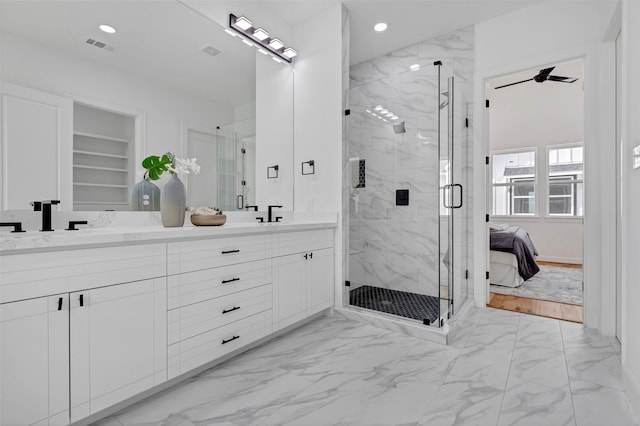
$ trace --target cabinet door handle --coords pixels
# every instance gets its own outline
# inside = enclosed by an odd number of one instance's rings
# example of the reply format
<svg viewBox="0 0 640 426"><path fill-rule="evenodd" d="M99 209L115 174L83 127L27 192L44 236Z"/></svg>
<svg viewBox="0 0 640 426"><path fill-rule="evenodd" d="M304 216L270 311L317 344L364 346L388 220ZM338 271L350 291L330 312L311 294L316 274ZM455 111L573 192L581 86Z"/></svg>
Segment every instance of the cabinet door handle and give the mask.
<svg viewBox="0 0 640 426"><path fill-rule="evenodd" d="M304 255L304 259L308 259L308 254L305 253Z"/></svg>
<svg viewBox="0 0 640 426"><path fill-rule="evenodd" d="M234 249L236 250L232 250L222 251L221 254L225 255L223 254L238 253L241 251L238 249Z"/></svg>
<svg viewBox="0 0 640 426"><path fill-rule="evenodd" d="M83 294L80 294L79 297L79 306L82 307L84 306L84 299Z"/></svg>
<svg viewBox="0 0 640 426"><path fill-rule="evenodd" d="M241 307L237 306L235 307L234 307L230 309L226 309L222 311L222 314L224 314L237 310L241 309L239 308Z"/></svg>
<svg viewBox="0 0 640 426"><path fill-rule="evenodd" d="M63 299L61 296L58 300L58 309L57 309L58 311L62 310L63 300Z"/></svg>
<svg viewBox="0 0 640 426"><path fill-rule="evenodd" d="M309 252L309 258L312 259L313 255L312 251L310 254Z"/></svg>
<svg viewBox="0 0 640 426"><path fill-rule="evenodd" d="M230 279L226 280L224 280L220 283L224 284L236 281L238 281L241 279L237 277L235 278Z"/></svg>
<svg viewBox="0 0 640 426"><path fill-rule="evenodd" d="M230 342L239 338L241 336L237 335L239 336L234 336L231 338L226 340L222 340L222 343L220 344L225 344Z"/></svg>

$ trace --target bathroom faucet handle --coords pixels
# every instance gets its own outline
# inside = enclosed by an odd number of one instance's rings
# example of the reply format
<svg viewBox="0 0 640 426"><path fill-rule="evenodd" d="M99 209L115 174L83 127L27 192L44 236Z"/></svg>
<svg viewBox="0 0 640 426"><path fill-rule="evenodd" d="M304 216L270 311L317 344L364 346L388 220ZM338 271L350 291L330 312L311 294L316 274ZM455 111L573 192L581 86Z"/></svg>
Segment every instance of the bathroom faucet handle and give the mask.
<svg viewBox="0 0 640 426"><path fill-rule="evenodd" d="M71 231L77 230L79 229L74 226L78 225L85 225L89 223L85 220L83 221L69 221L69 226L64 230Z"/></svg>
<svg viewBox="0 0 640 426"><path fill-rule="evenodd" d="M4 227L5 226L9 227L10 226L14 227L14 230L10 232L15 233L24 232L26 231L22 230L22 223L20 222L2 222L4 223L0 223L0 227Z"/></svg>
<svg viewBox="0 0 640 426"><path fill-rule="evenodd" d="M34 209L34 211L41 211L42 209L42 202L40 201L34 201L29 203Z"/></svg>
<svg viewBox="0 0 640 426"><path fill-rule="evenodd" d="M256 212L258 211L258 206L256 205L245 205L245 209L249 210L252 209Z"/></svg>

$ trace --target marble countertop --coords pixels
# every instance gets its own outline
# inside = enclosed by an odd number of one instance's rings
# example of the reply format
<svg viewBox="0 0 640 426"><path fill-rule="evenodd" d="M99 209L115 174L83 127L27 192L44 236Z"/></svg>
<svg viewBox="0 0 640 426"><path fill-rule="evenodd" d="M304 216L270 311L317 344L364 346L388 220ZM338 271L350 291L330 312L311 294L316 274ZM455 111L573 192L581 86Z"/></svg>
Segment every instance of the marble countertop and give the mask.
<svg viewBox="0 0 640 426"><path fill-rule="evenodd" d="M165 228L161 226L92 228L73 231L58 230L53 232L28 231L24 233L17 233L3 232L0 236L0 255L5 255L84 248L89 247L157 243L203 239L231 236L333 228L337 227L336 220L325 219L315 220L294 220L276 223L255 223L249 222L227 223L221 226L187 226L175 228Z"/></svg>

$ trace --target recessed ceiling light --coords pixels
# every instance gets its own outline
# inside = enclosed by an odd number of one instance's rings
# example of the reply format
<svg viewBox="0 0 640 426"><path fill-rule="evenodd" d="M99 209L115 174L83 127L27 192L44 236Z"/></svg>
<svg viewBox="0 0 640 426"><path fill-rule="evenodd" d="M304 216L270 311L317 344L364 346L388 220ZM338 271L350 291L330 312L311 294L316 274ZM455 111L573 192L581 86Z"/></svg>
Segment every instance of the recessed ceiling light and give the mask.
<svg viewBox="0 0 640 426"><path fill-rule="evenodd" d="M416 71L420 70L420 64L414 64L409 67L411 71Z"/></svg>
<svg viewBox="0 0 640 426"><path fill-rule="evenodd" d="M387 25L387 24L383 22L379 22L381 23L377 23L374 27L374 30L378 32L381 32L386 30L388 26Z"/></svg>
<svg viewBox="0 0 640 426"><path fill-rule="evenodd" d="M106 33L111 34L116 33L116 29L109 25L103 24L99 26L100 30L101 30Z"/></svg>

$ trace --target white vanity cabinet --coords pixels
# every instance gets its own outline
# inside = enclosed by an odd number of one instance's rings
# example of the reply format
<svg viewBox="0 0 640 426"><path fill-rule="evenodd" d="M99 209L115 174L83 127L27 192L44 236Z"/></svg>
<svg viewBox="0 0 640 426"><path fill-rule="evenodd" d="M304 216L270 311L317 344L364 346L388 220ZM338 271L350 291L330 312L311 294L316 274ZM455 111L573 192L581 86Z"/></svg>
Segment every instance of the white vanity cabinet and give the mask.
<svg viewBox="0 0 640 426"><path fill-rule="evenodd" d="M165 244L147 245L0 256L0 345L2 349L0 372L2 379L1 424L67 424L85 417L152 387L166 380L166 309Z"/></svg>
<svg viewBox="0 0 640 426"><path fill-rule="evenodd" d="M172 378L205 364L270 334L272 329L271 243L271 236L267 234L197 241L169 243L168 248L169 275L168 282L168 377Z"/></svg>
<svg viewBox="0 0 640 426"><path fill-rule="evenodd" d="M0 425L66 425L69 421L69 330L68 294L61 294L4 304L0 306L0 402Z"/></svg>
<svg viewBox="0 0 640 426"><path fill-rule="evenodd" d="M97 247L58 248L51 251L0 254L0 425L65 425L71 422L88 422L87 417L163 384L170 380L196 371L327 308L333 305L334 265L334 229L305 229L287 230L286 225L254 227L248 233L192 237L197 230L183 230L186 236L170 237L162 243L154 233L146 242Z"/></svg>
<svg viewBox="0 0 640 426"><path fill-rule="evenodd" d="M278 330L283 328L331 306L333 302L334 270L333 230L315 230L306 232L291 232L274 234L273 241L273 296L274 330Z"/></svg>
<svg viewBox="0 0 640 426"><path fill-rule="evenodd" d="M70 298L70 348L71 422L76 421L126 399L165 381L166 377L166 277L146 280L71 293Z"/></svg>

